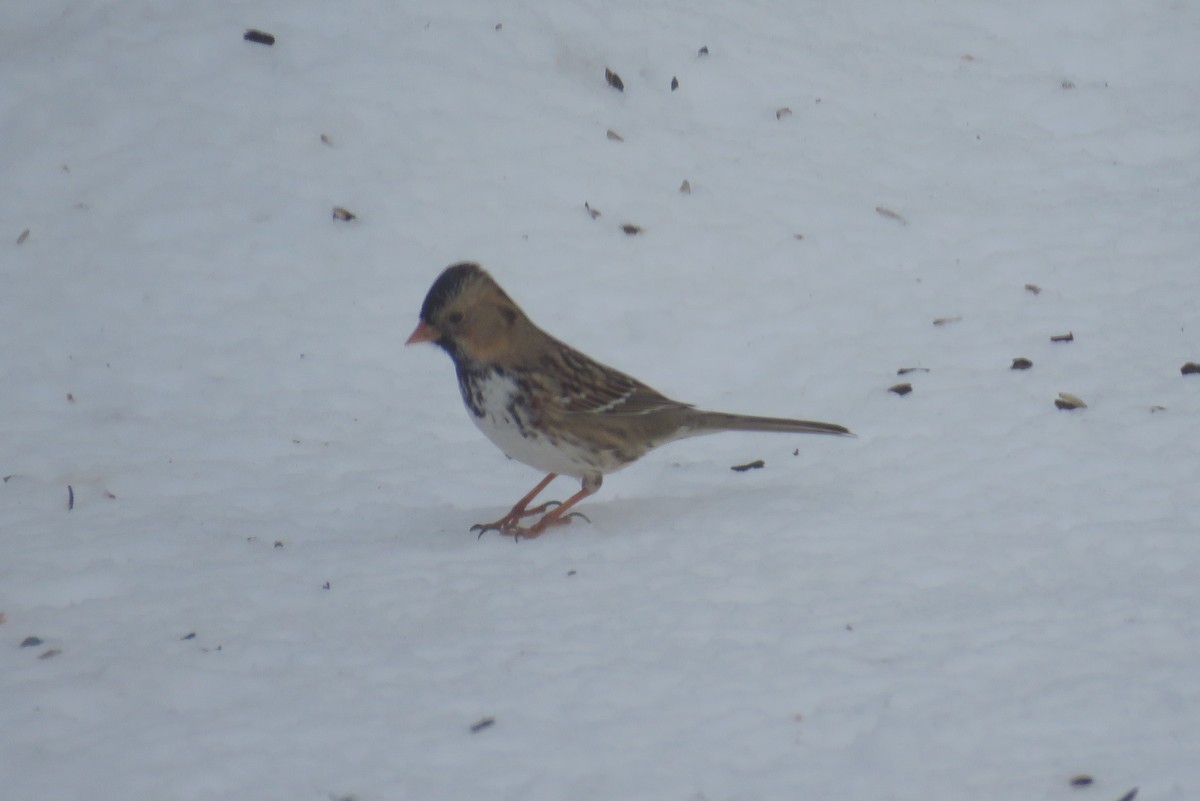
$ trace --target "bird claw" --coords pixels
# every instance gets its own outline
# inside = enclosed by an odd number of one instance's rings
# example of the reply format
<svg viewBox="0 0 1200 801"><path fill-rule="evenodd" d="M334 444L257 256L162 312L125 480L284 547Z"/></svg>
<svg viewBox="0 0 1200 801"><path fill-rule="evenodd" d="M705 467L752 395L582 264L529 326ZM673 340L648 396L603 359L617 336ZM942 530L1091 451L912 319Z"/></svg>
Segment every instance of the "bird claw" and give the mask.
<svg viewBox="0 0 1200 801"><path fill-rule="evenodd" d="M561 501L551 500L531 509L526 509L519 514L518 518L539 514L543 514L554 508L562 505Z"/></svg>
<svg viewBox="0 0 1200 801"><path fill-rule="evenodd" d="M486 524L475 524L470 528L470 532L478 532L477 540L481 538L485 532L495 531L503 536L511 536L516 541L522 538L531 539L540 535L551 526L565 525L570 524L573 518L578 517L591 524L590 518L580 512L572 512L552 520L544 518L528 528L517 525L519 518L544 511L545 507L562 505L556 501L551 501L537 508L516 516L511 515L495 522Z"/></svg>
<svg viewBox="0 0 1200 801"><path fill-rule="evenodd" d="M480 539L484 533L491 531L503 531L503 527L497 523L493 523L491 524L476 524L470 527L469 531L474 532L479 531L477 539Z"/></svg>

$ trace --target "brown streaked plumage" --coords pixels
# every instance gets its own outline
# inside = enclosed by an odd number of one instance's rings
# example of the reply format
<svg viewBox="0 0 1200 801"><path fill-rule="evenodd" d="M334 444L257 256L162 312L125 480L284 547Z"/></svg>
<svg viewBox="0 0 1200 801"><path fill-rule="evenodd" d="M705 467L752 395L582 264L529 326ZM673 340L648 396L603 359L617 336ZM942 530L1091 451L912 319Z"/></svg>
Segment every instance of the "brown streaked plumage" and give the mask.
<svg viewBox="0 0 1200 801"><path fill-rule="evenodd" d="M828 423L703 411L667 397L634 378L598 362L544 332L529 319L487 272L475 263L459 263L444 270L428 292L420 312L420 322L405 344L433 342L448 352L455 365L463 400L477 426L506 454L548 474L500 520L471 527L481 533L492 530L514 537L536 537L551 527L568 523L580 513L570 511L579 501L601 488L603 474L618 470L660 445L682 438L725 431L745 431L853 435L844 426ZM559 473L580 479L582 489L562 503L550 502L529 509L529 504ZM531 526L521 527L521 519L538 514L543 516Z"/></svg>

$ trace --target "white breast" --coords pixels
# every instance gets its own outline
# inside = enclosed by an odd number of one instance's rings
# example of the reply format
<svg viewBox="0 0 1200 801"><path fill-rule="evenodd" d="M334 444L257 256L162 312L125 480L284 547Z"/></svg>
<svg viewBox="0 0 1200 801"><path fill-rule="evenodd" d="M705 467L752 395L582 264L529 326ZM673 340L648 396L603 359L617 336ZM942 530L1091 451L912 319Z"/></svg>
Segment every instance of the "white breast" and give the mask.
<svg viewBox="0 0 1200 801"><path fill-rule="evenodd" d="M469 415L478 428L509 457L547 473L556 473L580 478L600 471L594 463L595 458L579 447L563 440L555 440L533 428L530 424L528 413L513 401L518 393L518 387L511 377L492 372L485 377L475 379L476 399L480 401L481 416L474 413L468 404Z"/></svg>

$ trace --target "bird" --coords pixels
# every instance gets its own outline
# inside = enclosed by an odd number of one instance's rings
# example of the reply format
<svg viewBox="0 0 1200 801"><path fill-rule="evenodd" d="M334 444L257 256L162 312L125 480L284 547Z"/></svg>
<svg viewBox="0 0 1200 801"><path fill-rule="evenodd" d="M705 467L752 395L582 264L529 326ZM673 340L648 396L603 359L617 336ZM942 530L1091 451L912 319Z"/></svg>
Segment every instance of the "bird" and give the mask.
<svg viewBox="0 0 1200 801"><path fill-rule="evenodd" d="M473 525L470 531L530 539L584 516L573 507L600 489L604 475L625 467L653 449L678 439L727 431L774 432L854 436L847 427L831 423L705 411L671 399L633 377L599 362L539 329L481 265L465 261L445 268L428 290L419 313L419 321L405 345L431 342L446 352L454 363L462 399L475 425L509 457L547 474L498 521ZM539 494L560 474L580 480L581 489L563 502L551 501L530 507ZM540 515L536 522L522 526L524 519Z"/></svg>

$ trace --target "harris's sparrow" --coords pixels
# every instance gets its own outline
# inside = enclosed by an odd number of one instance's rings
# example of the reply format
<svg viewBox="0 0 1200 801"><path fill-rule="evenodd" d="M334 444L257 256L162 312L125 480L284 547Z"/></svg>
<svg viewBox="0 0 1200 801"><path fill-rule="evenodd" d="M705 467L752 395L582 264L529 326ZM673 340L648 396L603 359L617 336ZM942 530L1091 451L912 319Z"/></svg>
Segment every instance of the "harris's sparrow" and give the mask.
<svg viewBox="0 0 1200 801"><path fill-rule="evenodd" d="M621 469L657 446L682 438L725 431L748 431L853 435L844 426L820 422L707 412L668 398L634 378L596 361L539 329L481 267L473 263L461 263L446 268L428 291L420 312L420 321L406 343L433 342L445 350L454 362L463 400L476 426L508 456L548 474L499 521L473 526L471 531L497 531L504 535L533 538L554 526L569 523L579 512L569 512L578 502L600 489L603 475ZM582 489L562 503L549 502L530 509L529 505L559 473L580 479ZM535 524L521 527L522 518L542 514Z"/></svg>

